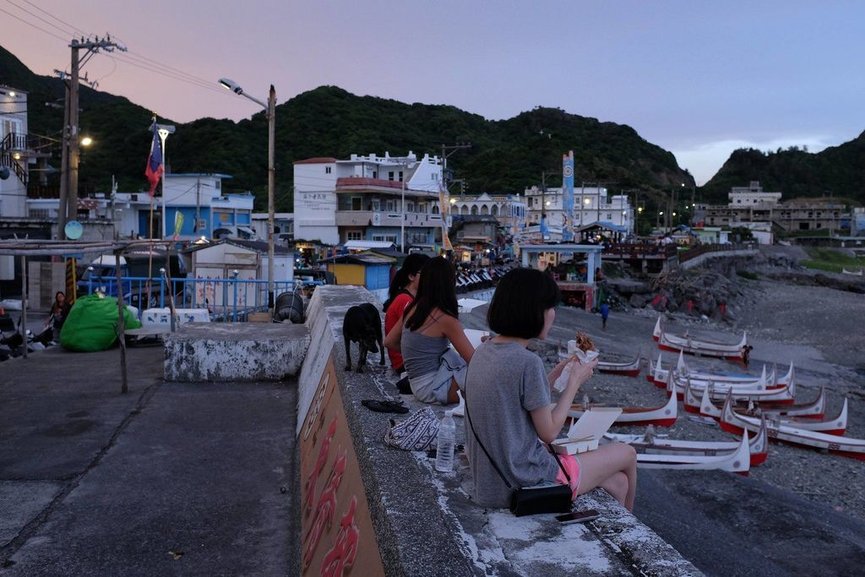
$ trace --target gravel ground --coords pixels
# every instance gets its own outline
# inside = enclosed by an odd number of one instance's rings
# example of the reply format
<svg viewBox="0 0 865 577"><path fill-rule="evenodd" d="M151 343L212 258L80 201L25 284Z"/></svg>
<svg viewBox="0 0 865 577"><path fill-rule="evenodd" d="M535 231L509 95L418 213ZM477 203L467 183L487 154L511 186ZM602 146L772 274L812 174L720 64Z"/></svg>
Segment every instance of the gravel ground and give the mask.
<svg viewBox="0 0 865 577"><path fill-rule="evenodd" d="M675 334L705 335L734 342L745 329L754 348L749 372L758 374L764 364L776 364L783 372L792 360L795 366L797 382L797 403L815 399L821 385L826 387L829 400L828 416L837 414L846 395L849 402L848 437L865 438L865 356L861 352L865 346L865 296L823 287L805 286L765 280L749 281L742 279L744 296L730 310L735 319L718 323L680 315L665 315L666 329ZM561 306L549 340L533 345L551 364L559 347L580 330L590 333L603 356L631 358L639 352L644 359L643 373L637 378L598 374L583 388L592 401L624 406L660 406L666 399L664 391L645 380L646 358L657 359L659 352L650 336L658 313L648 309L630 309L611 313L607 331L601 331L601 316ZM865 521L865 478L862 461L790 445L772 444L767 462L751 470L751 477L831 507L854 518ZM684 439L731 439L731 435L720 430L717 425L698 422L683 413L680 406L680 414L675 426L656 432ZM735 369L735 365L723 361L686 357L689 365L699 369ZM485 328L485 306L462 317L468 328ZM671 366L677 358L673 353L663 352L664 366ZM620 432L643 432L634 428L616 427Z"/></svg>

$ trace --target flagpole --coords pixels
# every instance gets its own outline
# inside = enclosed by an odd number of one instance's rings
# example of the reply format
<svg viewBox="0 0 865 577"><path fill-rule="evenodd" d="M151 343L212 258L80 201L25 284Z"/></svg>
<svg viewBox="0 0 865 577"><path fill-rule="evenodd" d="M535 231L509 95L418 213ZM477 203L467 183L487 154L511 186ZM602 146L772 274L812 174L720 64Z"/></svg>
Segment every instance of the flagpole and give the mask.
<svg viewBox="0 0 865 577"><path fill-rule="evenodd" d="M166 199L164 179L165 179L165 172L164 167L166 163L167 154L166 153L166 142L169 131L166 127L158 126L158 134L161 142L162 150L163 169L160 176L162 198L161 202L162 216L161 239L164 240L167 238L167 218Z"/></svg>

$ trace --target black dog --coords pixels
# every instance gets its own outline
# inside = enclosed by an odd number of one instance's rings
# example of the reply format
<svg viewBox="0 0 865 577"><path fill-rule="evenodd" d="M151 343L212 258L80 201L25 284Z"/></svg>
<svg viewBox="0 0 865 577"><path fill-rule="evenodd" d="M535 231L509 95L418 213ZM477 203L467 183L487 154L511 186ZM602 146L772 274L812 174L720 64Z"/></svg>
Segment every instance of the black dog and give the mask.
<svg viewBox="0 0 865 577"><path fill-rule="evenodd" d="M350 345L351 341L358 342L360 354L357 366L357 372L362 374L368 352L377 353L380 349L381 355L380 365L385 365L381 318L377 308L369 303L350 307L344 316L343 331L346 355L346 370L350 372L352 367Z"/></svg>

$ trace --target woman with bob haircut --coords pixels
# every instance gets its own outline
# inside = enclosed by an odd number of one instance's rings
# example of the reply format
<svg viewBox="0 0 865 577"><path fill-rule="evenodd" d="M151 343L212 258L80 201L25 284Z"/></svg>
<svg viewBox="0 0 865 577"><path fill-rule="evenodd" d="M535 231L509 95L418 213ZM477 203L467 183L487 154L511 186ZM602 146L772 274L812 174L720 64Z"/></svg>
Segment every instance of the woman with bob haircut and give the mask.
<svg viewBox="0 0 865 577"><path fill-rule="evenodd" d="M467 364L475 351L465 334L463 326L459 320L455 281L456 277L454 266L444 256L429 259L421 270L417 293L414 300L403 313L404 323L399 323L387 334L384 343L388 348L401 351L412 392L418 400L428 403L450 404L458 402L457 390L463 386Z"/></svg>
<svg viewBox="0 0 865 577"><path fill-rule="evenodd" d="M473 497L479 505L487 507L508 507L512 494L491 463L492 459L513 487L527 487L552 482L570 485L574 498L597 487L603 488L629 510L633 510L636 488L636 454L633 448L621 443L607 444L587 453L559 456L562 467L568 472L569 482L548 445L559 436L577 391L592 376L597 360L584 364L573 358L562 361L547 374L541 357L526 349L530 339L545 339L555 320L555 308L561 298L558 287L549 275L534 269L518 268L510 271L499 282L488 310L487 318L490 330L498 334L479 346L472 357L463 393L465 399L467 424L466 447L475 484ZM552 385L569 363L570 373L566 387L554 403L551 396ZM478 438L489 454L489 458L478 443Z"/></svg>

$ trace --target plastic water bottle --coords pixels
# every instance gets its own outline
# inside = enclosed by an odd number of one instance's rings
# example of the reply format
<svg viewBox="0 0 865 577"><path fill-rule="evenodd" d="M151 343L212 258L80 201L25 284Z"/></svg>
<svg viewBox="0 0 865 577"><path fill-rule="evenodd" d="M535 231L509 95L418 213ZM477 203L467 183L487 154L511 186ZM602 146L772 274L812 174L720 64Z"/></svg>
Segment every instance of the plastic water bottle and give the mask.
<svg viewBox="0 0 865 577"><path fill-rule="evenodd" d="M456 426L452 415L452 411L446 411L444 416L441 420L437 438L437 448L435 466L436 470L440 472L449 472L453 470L454 451L456 431Z"/></svg>

